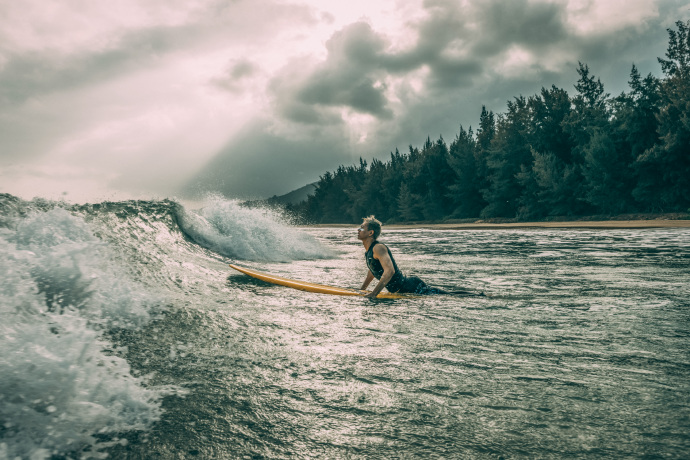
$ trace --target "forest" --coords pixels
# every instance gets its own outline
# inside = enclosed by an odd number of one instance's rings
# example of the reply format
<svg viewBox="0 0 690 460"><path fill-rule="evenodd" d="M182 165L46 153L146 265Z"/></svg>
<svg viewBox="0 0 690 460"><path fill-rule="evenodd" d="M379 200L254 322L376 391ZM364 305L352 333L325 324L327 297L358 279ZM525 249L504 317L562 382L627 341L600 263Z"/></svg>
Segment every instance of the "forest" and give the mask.
<svg viewBox="0 0 690 460"><path fill-rule="evenodd" d="M585 63L579 63L575 95L553 85L530 97L519 96L508 102L506 113L494 113L483 107L476 130L461 128L449 145L442 137L434 141L428 137L421 148L410 146L407 152L392 152L388 161L372 160L370 164L360 158L359 165L342 166L321 176L314 193L301 203L287 208L307 223L353 223L372 213L384 222L405 222L476 218L511 218L519 220L537 220L557 216L616 215L628 213L690 212L690 22L677 21L677 29L668 29L669 41L665 58L658 58L663 76L642 76L634 65L630 72L629 91L616 96L610 96Z"/></svg>

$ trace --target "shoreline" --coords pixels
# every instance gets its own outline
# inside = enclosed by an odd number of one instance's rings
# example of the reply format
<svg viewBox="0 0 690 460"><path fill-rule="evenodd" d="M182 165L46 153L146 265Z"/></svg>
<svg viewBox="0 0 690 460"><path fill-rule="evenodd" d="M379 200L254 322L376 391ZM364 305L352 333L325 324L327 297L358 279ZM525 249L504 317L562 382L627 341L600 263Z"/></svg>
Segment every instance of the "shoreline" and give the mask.
<svg viewBox="0 0 690 460"><path fill-rule="evenodd" d="M576 221L532 222L492 223L479 220L471 223L432 223L384 224L383 229L417 229L422 228L429 229L452 230L485 230L508 229L541 228L600 229L641 229L664 228L690 228L690 220L655 219L647 220L608 220ZM359 224L315 224L308 227L323 228L348 228L357 226Z"/></svg>

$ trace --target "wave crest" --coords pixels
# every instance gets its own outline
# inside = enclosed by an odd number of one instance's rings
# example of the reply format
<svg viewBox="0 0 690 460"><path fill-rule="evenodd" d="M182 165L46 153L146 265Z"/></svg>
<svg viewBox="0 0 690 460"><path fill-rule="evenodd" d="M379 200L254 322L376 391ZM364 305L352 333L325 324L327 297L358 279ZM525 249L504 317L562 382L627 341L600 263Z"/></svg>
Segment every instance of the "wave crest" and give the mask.
<svg viewBox="0 0 690 460"><path fill-rule="evenodd" d="M276 211L268 208L251 208L243 206L236 200L228 200L218 197L210 197L203 208L197 211L189 211L182 209L178 217L180 227L194 242L215 252L230 258L255 261L286 262L294 260L329 258L333 257L333 252L321 244L318 240L301 229L290 225L285 217Z"/></svg>

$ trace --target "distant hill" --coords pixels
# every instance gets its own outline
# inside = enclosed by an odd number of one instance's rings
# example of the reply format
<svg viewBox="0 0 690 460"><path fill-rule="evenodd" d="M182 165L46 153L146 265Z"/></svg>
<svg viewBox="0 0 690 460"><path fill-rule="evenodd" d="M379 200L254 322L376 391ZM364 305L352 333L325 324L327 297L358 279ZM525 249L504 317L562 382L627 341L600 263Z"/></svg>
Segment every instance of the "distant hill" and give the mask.
<svg viewBox="0 0 690 460"><path fill-rule="evenodd" d="M313 195L316 189L317 182L313 182L315 183L308 184L300 188L290 192L284 195L279 196L275 195L267 200L270 203L275 203L284 205L289 204L294 205L306 200L309 195Z"/></svg>

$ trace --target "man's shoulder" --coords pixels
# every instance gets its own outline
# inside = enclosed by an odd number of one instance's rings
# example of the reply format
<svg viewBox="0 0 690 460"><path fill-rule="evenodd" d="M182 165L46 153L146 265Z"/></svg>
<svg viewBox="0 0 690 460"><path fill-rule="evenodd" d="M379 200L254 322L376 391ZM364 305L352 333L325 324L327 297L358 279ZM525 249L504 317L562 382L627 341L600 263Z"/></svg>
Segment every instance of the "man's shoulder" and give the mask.
<svg viewBox="0 0 690 460"><path fill-rule="evenodd" d="M373 250L376 253L380 254L385 253L387 254L388 250L387 246L383 243L377 241L377 242L374 243Z"/></svg>

